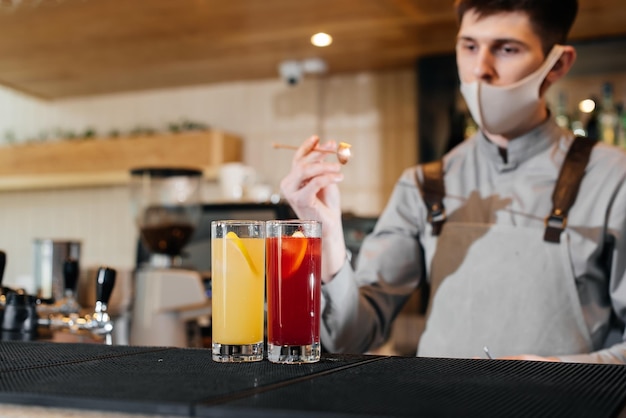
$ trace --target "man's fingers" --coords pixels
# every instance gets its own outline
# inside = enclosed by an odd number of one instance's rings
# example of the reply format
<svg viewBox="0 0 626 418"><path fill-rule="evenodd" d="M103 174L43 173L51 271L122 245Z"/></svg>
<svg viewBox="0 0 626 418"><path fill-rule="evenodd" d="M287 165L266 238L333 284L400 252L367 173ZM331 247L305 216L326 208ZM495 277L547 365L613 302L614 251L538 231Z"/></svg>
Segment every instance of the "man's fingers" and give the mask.
<svg viewBox="0 0 626 418"><path fill-rule="evenodd" d="M337 147L336 141L330 140L323 144L320 143L320 138L314 135L305 140L295 153L291 164L294 165L305 162L310 163L321 162L329 155L328 151L336 151Z"/></svg>
<svg viewBox="0 0 626 418"><path fill-rule="evenodd" d="M316 195L318 191L332 184L341 182L343 179L343 173L328 173L330 174L321 175L310 178L310 179L302 184L298 191L305 195Z"/></svg>
<svg viewBox="0 0 626 418"><path fill-rule="evenodd" d="M304 211L310 213L311 210L316 211L316 207L320 203L317 196L320 191L339 182L343 179L343 175L339 174L340 175L330 175L318 176L303 184L296 190L290 193L288 200L296 212L296 213Z"/></svg>
<svg viewBox="0 0 626 418"><path fill-rule="evenodd" d="M308 183L310 180L319 176L329 175L335 175L341 173L341 166L339 163L323 162L319 162L309 163L305 161L301 161L294 165L291 172L285 177L281 183L281 188L285 192L294 191L298 189L303 185Z"/></svg>
<svg viewBox="0 0 626 418"><path fill-rule="evenodd" d="M295 164L303 158L311 153L317 146L319 142L319 136L313 135L306 140L298 149L295 154L293 158L293 163Z"/></svg>

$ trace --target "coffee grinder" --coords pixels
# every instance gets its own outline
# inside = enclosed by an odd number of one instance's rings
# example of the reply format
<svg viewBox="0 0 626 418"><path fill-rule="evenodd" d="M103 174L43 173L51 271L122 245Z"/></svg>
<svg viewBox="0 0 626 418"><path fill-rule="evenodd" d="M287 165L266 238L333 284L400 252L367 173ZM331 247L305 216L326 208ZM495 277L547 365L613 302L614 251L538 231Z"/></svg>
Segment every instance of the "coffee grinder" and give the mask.
<svg viewBox="0 0 626 418"><path fill-rule="evenodd" d="M151 255L147 265L139 266L135 274L135 286L130 333L130 345L189 347L187 327L188 322L210 314L210 300L207 296L201 275L192 269L183 268L182 251L191 238L200 219L201 212L200 191L202 176L201 170L182 168L140 168L131 170L131 201L134 218L143 244Z"/></svg>

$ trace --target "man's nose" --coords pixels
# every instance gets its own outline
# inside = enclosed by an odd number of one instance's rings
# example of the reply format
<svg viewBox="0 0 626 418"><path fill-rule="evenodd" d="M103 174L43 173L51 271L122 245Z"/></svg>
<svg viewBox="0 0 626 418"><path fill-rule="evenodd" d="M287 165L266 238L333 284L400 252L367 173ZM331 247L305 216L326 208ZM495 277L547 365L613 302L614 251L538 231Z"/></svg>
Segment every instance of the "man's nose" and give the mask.
<svg viewBox="0 0 626 418"><path fill-rule="evenodd" d="M493 55L486 49L482 49L484 50L479 51L474 64L474 75L477 79L485 81L492 81L495 77L496 73L494 67L494 62Z"/></svg>

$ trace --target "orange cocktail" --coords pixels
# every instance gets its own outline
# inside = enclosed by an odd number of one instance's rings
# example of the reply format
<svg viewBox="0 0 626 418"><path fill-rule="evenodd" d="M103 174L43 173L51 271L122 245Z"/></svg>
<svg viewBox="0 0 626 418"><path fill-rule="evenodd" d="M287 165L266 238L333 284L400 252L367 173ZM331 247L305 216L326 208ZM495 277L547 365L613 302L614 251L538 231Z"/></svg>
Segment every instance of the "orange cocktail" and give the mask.
<svg viewBox="0 0 626 418"><path fill-rule="evenodd" d="M213 221L212 226L212 324L213 360L221 362L256 361L263 359L264 315L265 259L264 221Z"/></svg>

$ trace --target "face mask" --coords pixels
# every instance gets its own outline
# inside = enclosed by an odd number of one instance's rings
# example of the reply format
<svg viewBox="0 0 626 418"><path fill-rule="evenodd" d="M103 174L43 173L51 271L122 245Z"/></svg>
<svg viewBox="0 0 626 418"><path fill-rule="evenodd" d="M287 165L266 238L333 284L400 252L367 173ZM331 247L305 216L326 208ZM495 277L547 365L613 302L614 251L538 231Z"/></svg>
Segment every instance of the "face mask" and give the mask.
<svg viewBox="0 0 626 418"><path fill-rule="evenodd" d="M540 68L523 79L513 84L505 86L494 86L487 83L477 81L470 83L461 83L461 90L471 114L477 124L484 130L492 134L503 134L514 132L530 123L541 105L539 94L540 87L545 78L561 56L564 50L563 46L555 45Z"/></svg>

